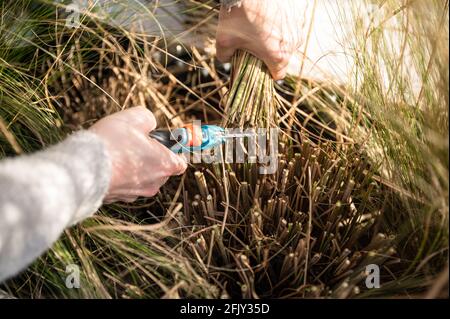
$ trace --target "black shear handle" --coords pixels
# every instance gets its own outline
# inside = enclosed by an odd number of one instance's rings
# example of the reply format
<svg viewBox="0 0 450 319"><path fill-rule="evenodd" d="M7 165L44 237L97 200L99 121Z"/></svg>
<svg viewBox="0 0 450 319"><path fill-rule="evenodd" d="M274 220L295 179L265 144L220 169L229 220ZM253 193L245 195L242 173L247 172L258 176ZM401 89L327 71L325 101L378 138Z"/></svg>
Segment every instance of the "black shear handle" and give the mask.
<svg viewBox="0 0 450 319"><path fill-rule="evenodd" d="M155 130L151 132L150 132L149 136L165 146L170 149L171 148L177 143L177 141L172 135L171 131L162 129L158 130Z"/></svg>

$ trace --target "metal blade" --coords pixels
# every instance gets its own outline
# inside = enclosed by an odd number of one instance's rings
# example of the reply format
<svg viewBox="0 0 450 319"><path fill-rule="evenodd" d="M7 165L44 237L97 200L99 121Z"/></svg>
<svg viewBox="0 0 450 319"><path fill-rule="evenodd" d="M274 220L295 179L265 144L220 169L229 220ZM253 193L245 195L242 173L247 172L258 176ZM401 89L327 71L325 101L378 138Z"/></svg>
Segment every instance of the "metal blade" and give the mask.
<svg viewBox="0 0 450 319"><path fill-rule="evenodd" d="M254 133L236 133L234 134L223 134L222 137L224 138L228 138L245 137L252 137L258 135Z"/></svg>

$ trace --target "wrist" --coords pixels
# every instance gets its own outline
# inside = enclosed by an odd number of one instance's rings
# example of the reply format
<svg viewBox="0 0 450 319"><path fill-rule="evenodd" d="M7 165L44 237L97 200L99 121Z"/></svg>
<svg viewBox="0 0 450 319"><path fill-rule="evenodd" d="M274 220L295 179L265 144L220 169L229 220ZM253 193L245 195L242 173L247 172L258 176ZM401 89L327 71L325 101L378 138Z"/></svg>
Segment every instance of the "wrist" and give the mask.
<svg viewBox="0 0 450 319"><path fill-rule="evenodd" d="M71 176L79 198L78 207L74 214L70 223L72 225L92 215L101 205L109 187L111 176L111 160L106 148L104 141L96 134L88 130L82 130L72 134L63 142L50 148L38 156L44 157L51 156L58 159L59 165L65 167Z"/></svg>

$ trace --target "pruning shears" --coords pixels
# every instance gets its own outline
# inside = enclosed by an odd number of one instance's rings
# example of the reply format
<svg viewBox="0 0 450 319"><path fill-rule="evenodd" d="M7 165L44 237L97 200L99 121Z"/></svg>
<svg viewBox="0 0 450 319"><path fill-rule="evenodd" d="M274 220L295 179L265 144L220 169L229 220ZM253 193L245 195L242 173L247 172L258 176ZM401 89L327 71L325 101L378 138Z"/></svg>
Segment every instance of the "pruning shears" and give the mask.
<svg viewBox="0 0 450 319"><path fill-rule="evenodd" d="M225 142L226 139L238 137L253 136L253 134L245 133L238 133L234 134L226 133L225 129L222 127L214 125L201 125L203 126L189 124L172 130L164 129L155 130L150 133L150 136L171 150L176 153L185 152L192 152L210 149Z"/></svg>

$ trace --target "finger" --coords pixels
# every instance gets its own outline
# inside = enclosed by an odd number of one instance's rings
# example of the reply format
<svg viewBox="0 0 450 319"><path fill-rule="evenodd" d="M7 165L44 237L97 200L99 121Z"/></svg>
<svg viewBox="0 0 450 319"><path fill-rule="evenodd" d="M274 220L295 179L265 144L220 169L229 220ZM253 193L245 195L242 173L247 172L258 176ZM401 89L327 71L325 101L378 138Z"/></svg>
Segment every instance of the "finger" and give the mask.
<svg viewBox="0 0 450 319"><path fill-rule="evenodd" d="M171 151L169 151L169 159L170 163L168 166L168 172L169 176L180 175L184 173L187 168L187 166L186 159L181 155L176 154Z"/></svg>
<svg viewBox="0 0 450 319"><path fill-rule="evenodd" d="M103 200L103 204L111 204L117 201L117 199L112 197L108 198L106 198Z"/></svg>
<svg viewBox="0 0 450 319"><path fill-rule="evenodd" d="M175 155L177 158L177 163L173 173L173 175L180 175L184 173L186 171L187 167L187 163L185 159L182 155Z"/></svg>
<svg viewBox="0 0 450 319"><path fill-rule="evenodd" d="M281 69L270 69L269 67L269 70L273 79L277 81L277 80L281 80L285 78L287 70L287 67L285 67Z"/></svg>
<svg viewBox="0 0 450 319"><path fill-rule="evenodd" d="M132 203L136 201L138 197L139 196L131 196L129 197L122 197L121 196L120 201L127 203Z"/></svg>
<svg viewBox="0 0 450 319"><path fill-rule="evenodd" d="M150 144L149 149L158 154L160 160L164 168L164 172L160 172L164 175L170 176L175 175L179 175L183 173L187 168L187 164L184 158L180 155L174 153L166 147L160 143L152 139L147 140Z"/></svg>
<svg viewBox="0 0 450 319"><path fill-rule="evenodd" d="M168 176L166 177L162 177L152 180L152 182L142 186L139 190L137 190L136 194L143 197L152 197L156 195L160 190L160 186L161 187L168 181L169 177Z"/></svg>
<svg viewBox="0 0 450 319"><path fill-rule="evenodd" d="M274 80L278 80L282 79L286 76L287 68L289 63L289 59L284 60L286 59L281 60L277 58L274 58L273 55L270 56L266 54L256 53L257 51L251 50L253 49L248 49L246 48L245 50L262 60L267 67L271 75Z"/></svg>
<svg viewBox="0 0 450 319"><path fill-rule="evenodd" d="M220 62L225 63L230 62L232 57L236 51L236 49L232 48L233 49L227 48L229 49L221 49L217 48L217 55L216 53L217 58Z"/></svg>
<svg viewBox="0 0 450 319"><path fill-rule="evenodd" d="M159 188L154 188L156 187L152 186L148 188L143 190L139 191L139 196L146 197L152 197L156 195L159 191ZM167 180L168 179L164 180L162 184L164 184Z"/></svg>
<svg viewBox="0 0 450 319"><path fill-rule="evenodd" d="M284 53L278 53L275 57L273 56L265 57L263 60L267 66L274 80L279 80L283 79L286 75L288 65L289 65L290 56L289 56Z"/></svg>
<svg viewBox="0 0 450 319"><path fill-rule="evenodd" d="M263 43L247 42L244 49L250 52L263 61L268 68L273 78L277 80L284 78L290 58L292 54L291 51L286 49L286 46L282 39L276 37L272 37Z"/></svg>
<svg viewBox="0 0 450 319"><path fill-rule="evenodd" d="M138 130L146 134L155 129L157 124L153 113L143 106L137 106L125 110L125 111L120 112L121 116L127 116L128 123Z"/></svg>
<svg viewBox="0 0 450 319"><path fill-rule="evenodd" d="M227 35L225 35L221 36L219 35L216 40L216 55L218 60L224 63L229 62L231 59L236 50L236 46L233 40Z"/></svg>
<svg viewBox="0 0 450 319"><path fill-rule="evenodd" d="M219 14L219 23L217 28L216 39L216 55L219 61L224 62L229 62L231 58L235 52L242 44L242 40L236 34L236 25L239 21L239 19L233 18L228 11L222 8Z"/></svg>

